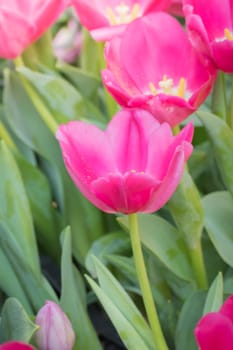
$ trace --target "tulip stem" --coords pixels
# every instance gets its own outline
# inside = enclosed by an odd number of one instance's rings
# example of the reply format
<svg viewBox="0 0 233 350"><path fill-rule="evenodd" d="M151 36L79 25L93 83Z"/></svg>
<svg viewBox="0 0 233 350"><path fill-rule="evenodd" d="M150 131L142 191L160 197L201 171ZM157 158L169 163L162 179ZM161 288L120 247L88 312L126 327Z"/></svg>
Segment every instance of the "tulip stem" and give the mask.
<svg viewBox="0 0 233 350"><path fill-rule="evenodd" d="M138 225L138 221L137 214L128 214L130 231L131 241L134 259L137 274L144 304L146 312L151 328L153 334L154 340L156 346L156 350L169 350L165 340L161 327L159 320L158 315L155 304L153 298L149 281L145 265L140 239Z"/></svg>
<svg viewBox="0 0 233 350"><path fill-rule="evenodd" d="M208 288L208 284L205 266L204 263L203 255L202 251L201 242L199 239L197 242L197 245L195 249L191 248L189 248L189 254L191 261L193 269L195 275L195 279L197 284L199 288L203 289L207 289Z"/></svg>

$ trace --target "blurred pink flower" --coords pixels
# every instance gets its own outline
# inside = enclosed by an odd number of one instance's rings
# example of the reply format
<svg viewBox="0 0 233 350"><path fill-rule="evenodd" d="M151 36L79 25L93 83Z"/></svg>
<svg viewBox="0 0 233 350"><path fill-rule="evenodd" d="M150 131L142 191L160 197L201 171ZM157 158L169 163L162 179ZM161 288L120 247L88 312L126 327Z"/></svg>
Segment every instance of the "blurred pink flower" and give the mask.
<svg viewBox="0 0 233 350"><path fill-rule="evenodd" d="M0 344L0 350L36 350L31 345L18 341L10 341L3 344Z"/></svg>
<svg viewBox="0 0 233 350"><path fill-rule="evenodd" d="M68 21L68 22L66 27L62 27L57 33L53 40L53 48L55 56L60 60L69 63L71 63L75 62L81 51L82 43L82 37L83 39L82 33L80 30L79 25L76 19L72 18Z"/></svg>
<svg viewBox="0 0 233 350"><path fill-rule="evenodd" d="M74 182L85 197L101 210L110 213L120 212L126 214L140 212L150 213L159 209L167 202L174 192L181 178L185 162L189 157L192 151L191 141L193 134L193 124L188 124L177 136L173 136L170 126L166 123L161 125L149 112L138 109L124 109L119 112L113 118L104 132L95 126L81 121L73 121L59 127L57 135L62 151L65 164L68 171Z"/></svg>
<svg viewBox="0 0 233 350"><path fill-rule="evenodd" d="M233 73L233 4L232 0L208 0L208 5L205 0L184 0L184 6L183 8L186 19L187 26L190 38L193 45L197 50L208 57L213 61L217 68L229 73Z"/></svg>
<svg viewBox="0 0 233 350"><path fill-rule="evenodd" d="M153 11L166 10L171 0L124 0L125 1L117 0L73 0L73 5L76 10L81 23L88 29L95 40L100 41L104 41L108 40L114 36L120 34L124 31L127 24L135 19Z"/></svg>
<svg viewBox="0 0 233 350"><path fill-rule="evenodd" d="M218 312L212 312L205 315L198 323L195 329L195 334L197 341L200 350L233 350L233 296L230 296L225 302L221 308Z"/></svg>
<svg viewBox="0 0 233 350"><path fill-rule="evenodd" d="M36 317L35 323L40 327L36 332L35 335L36 344L40 350L72 350L75 340L75 335L71 323L68 318L59 305L51 301L47 301L45 305L40 309Z"/></svg>
<svg viewBox="0 0 233 350"><path fill-rule="evenodd" d="M35 41L50 27L69 4L70 0L1 0L0 5L0 49L0 57L10 59L15 58L22 53L25 48Z"/></svg>
<svg viewBox="0 0 233 350"><path fill-rule="evenodd" d="M168 6L167 12L168 12L173 15L183 17L183 0L171 0L170 3L169 8Z"/></svg>
<svg viewBox="0 0 233 350"><path fill-rule="evenodd" d="M106 46L105 55L107 63L107 69L103 70L102 75L103 81L106 87L116 100L120 104L125 107L139 107L148 110L161 122L166 121L172 126L177 125L195 111L210 93L216 74L215 69L206 66L199 60L199 56L192 47L185 32L179 22L171 16L163 12L157 12L136 20L128 26L122 38L118 37L113 38Z"/></svg>

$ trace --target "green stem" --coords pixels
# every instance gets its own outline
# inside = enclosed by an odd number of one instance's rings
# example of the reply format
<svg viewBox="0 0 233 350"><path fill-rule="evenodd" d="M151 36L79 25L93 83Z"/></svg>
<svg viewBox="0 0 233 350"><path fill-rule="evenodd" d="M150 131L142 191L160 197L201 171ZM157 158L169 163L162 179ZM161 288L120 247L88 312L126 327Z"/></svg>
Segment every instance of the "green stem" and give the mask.
<svg viewBox="0 0 233 350"><path fill-rule="evenodd" d="M53 116L49 110L47 108L40 97L28 81L22 76L21 78L23 85L33 104L36 109L39 113L42 119L54 135L56 133L58 126L57 122L55 121ZM18 56L14 61L17 68L24 66L23 62L22 57Z"/></svg>
<svg viewBox="0 0 233 350"><path fill-rule="evenodd" d="M231 128L233 131L233 77L232 79L232 85L231 89L230 104L229 113L228 120L228 124Z"/></svg>
<svg viewBox="0 0 233 350"><path fill-rule="evenodd" d="M228 110L227 106L226 87L225 80L225 76L223 72L219 71L214 86L211 102L211 108L212 112L220 117L226 121L227 119L227 110Z"/></svg>
<svg viewBox="0 0 233 350"><path fill-rule="evenodd" d="M138 224L137 214L131 214L127 217L129 218L129 222L131 241L136 270L142 294L142 296L149 323L151 327L156 347L156 350L168 350L168 347L164 338L159 320L157 311L155 306L147 273L144 261L140 239L139 233Z"/></svg>
<svg viewBox="0 0 233 350"><path fill-rule="evenodd" d="M207 289L208 288L208 284L206 272L204 262L201 244L200 240L199 240L195 249L189 249L189 254L191 259L192 267L193 265L193 270L195 275L195 279L199 288L203 289Z"/></svg>

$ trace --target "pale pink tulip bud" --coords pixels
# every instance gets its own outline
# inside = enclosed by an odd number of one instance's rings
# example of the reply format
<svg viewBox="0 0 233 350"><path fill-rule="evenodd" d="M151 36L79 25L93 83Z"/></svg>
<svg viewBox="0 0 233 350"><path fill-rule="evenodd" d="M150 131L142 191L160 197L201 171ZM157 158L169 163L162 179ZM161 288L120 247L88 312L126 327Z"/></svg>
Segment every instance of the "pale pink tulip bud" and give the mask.
<svg viewBox="0 0 233 350"><path fill-rule="evenodd" d="M35 323L39 326L39 328L35 335L35 339L38 347L41 350L72 350L75 340L75 335L71 323L66 315L60 307L55 303L51 301L46 301L45 305L40 309L36 317Z"/></svg>

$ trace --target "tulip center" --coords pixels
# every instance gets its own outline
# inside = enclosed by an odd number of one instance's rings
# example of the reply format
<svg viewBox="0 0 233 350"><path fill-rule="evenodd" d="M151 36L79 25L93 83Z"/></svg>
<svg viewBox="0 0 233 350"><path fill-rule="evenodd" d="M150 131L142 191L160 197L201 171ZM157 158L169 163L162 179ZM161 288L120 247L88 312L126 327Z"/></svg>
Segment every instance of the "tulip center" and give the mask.
<svg viewBox="0 0 233 350"><path fill-rule="evenodd" d="M154 95L158 95L156 94L163 93L169 95L177 96L183 98L185 97L187 83L185 78L181 77L179 80L179 81L178 85L175 86L172 78L168 78L167 75L164 75L162 79L158 83L158 88L156 88L154 84L151 81L149 84L150 92Z"/></svg>
<svg viewBox="0 0 233 350"><path fill-rule="evenodd" d="M106 6L106 16L109 21L110 25L117 25L129 23L140 16L140 7L138 3L136 3L131 7L127 5L122 1L120 4L113 8L108 6L107 8Z"/></svg>
<svg viewBox="0 0 233 350"><path fill-rule="evenodd" d="M233 33L227 28L225 28L224 31L224 35L226 39L232 41L233 39Z"/></svg>

